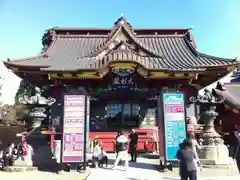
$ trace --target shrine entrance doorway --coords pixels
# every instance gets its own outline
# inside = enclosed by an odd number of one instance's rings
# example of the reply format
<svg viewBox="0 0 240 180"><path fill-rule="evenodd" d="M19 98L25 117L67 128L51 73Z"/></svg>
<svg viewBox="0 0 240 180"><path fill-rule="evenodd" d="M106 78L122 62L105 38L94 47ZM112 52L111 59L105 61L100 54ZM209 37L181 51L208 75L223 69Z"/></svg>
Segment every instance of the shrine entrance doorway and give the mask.
<svg viewBox="0 0 240 180"><path fill-rule="evenodd" d="M106 122L108 127L106 128L111 129L125 129L138 128L139 126L139 116L140 106L136 103L132 102L118 103L111 102L107 104L106 109Z"/></svg>

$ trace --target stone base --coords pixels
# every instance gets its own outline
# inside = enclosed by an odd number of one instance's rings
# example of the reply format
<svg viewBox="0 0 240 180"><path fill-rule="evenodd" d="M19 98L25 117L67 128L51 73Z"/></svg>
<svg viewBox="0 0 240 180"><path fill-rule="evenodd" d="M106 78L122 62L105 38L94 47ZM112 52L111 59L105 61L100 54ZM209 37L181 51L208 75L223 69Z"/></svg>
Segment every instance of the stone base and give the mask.
<svg viewBox="0 0 240 180"><path fill-rule="evenodd" d="M8 166L10 167L6 167L2 170L5 172L25 172L36 171L39 169L37 167L29 166Z"/></svg>
<svg viewBox="0 0 240 180"><path fill-rule="evenodd" d="M233 163L233 162L232 158L229 157L229 153L228 148L224 145L211 145L207 146L209 145L205 146L204 146L202 150L200 151L199 156L203 165L220 165L224 166L224 165L228 166L228 165Z"/></svg>
<svg viewBox="0 0 240 180"><path fill-rule="evenodd" d="M232 158L228 157L225 161L224 163L219 163L219 162L215 160L201 159L200 160L201 163L203 167L219 168L228 168L234 164L235 164Z"/></svg>

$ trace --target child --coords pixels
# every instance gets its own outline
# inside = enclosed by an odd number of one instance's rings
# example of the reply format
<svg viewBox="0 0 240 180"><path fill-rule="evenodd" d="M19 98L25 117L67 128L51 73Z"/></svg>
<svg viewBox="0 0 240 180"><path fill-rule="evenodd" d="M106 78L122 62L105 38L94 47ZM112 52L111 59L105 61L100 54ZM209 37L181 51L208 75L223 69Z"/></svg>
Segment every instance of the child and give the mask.
<svg viewBox="0 0 240 180"><path fill-rule="evenodd" d="M93 150L93 158L92 156L93 162L93 167L99 168L98 167L98 158L101 153L101 149L99 141L98 143L97 141Z"/></svg>
<svg viewBox="0 0 240 180"><path fill-rule="evenodd" d="M196 159L194 151L192 148L192 144L191 141L185 140L181 145L180 143L180 148L177 153L177 157L180 161L180 174L181 180L187 180L188 178L191 180L197 180L197 165L195 159Z"/></svg>
<svg viewBox="0 0 240 180"><path fill-rule="evenodd" d="M4 153L1 149L0 154L0 169L2 169L4 165L4 160L3 158L4 154Z"/></svg>
<svg viewBox="0 0 240 180"><path fill-rule="evenodd" d="M33 149L31 145L26 142L28 141L24 141L22 146L23 150L23 159L25 162L27 166L31 166L33 165L32 158L34 153Z"/></svg>
<svg viewBox="0 0 240 180"><path fill-rule="evenodd" d="M101 152L98 157L98 163L99 167L103 167L104 163L105 164L107 168L108 164L108 158L106 154L106 153L103 148L101 148Z"/></svg>

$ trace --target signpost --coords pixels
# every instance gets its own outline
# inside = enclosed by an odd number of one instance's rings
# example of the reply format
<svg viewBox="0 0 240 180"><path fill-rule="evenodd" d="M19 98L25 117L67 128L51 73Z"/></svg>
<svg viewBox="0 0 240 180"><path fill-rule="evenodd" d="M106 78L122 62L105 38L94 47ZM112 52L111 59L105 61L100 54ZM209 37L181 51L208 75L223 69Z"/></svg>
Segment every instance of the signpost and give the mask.
<svg viewBox="0 0 240 180"><path fill-rule="evenodd" d="M61 158L62 163L83 163L85 159L86 139L86 120L85 122L86 116L86 96L84 95L64 95L64 103L63 124L62 149Z"/></svg>
<svg viewBox="0 0 240 180"><path fill-rule="evenodd" d="M177 152L179 148L179 144L186 138L186 126L185 109L184 94L179 92L164 92L163 94L162 92L163 112L164 122L165 144L164 143L165 150L165 162L177 160L176 155Z"/></svg>

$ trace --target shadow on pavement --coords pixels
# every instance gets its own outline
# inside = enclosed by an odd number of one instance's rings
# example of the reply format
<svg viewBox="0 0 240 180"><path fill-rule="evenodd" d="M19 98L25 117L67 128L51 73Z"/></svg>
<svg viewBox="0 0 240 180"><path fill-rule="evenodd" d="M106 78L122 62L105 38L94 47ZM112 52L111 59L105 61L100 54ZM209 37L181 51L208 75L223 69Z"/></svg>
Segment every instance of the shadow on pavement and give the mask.
<svg viewBox="0 0 240 180"><path fill-rule="evenodd" d="M153 170L157 170L157 167L156 169L155 165L148 163L138 162L132 163L134 162L130 162L129 165L130 167L144 169Z"/></svg>
<svg viewBox="0 0 240 180"><path fill-rule="evenodd" d="M152 159L159 159L160 157L160 155L158 154L142 153L141 152L138 156L143 158Z"/></svg>
<svg viewBox="0 0 240 180"><path fill-rule="evenodd" d="M156 165L150 163L138 162L129 162L129 167L137 168L141 169L156 170L157 170ZM108 165L113 165L115 160L111 159L109 159L109 161ZM117 165L119 166L123 166L125 165L125 161L119 161L121 162Z"/></svg>
<svg viewBox="0 0 240 180"><path fill-rule="evenodd" d="M50 165L52 166L48 165L41 165L43 166L39 165L37 166L38 170L38 171L47 172L56 173L57 167L56 169L56 165L54 166Z"/></svg>
<svg viewBox="0 0 240 180"><path fill-rule="evenodd" d="M180 178L171 178L167 177L163 177L160 179L167 180L180 180Z"/></svg>

